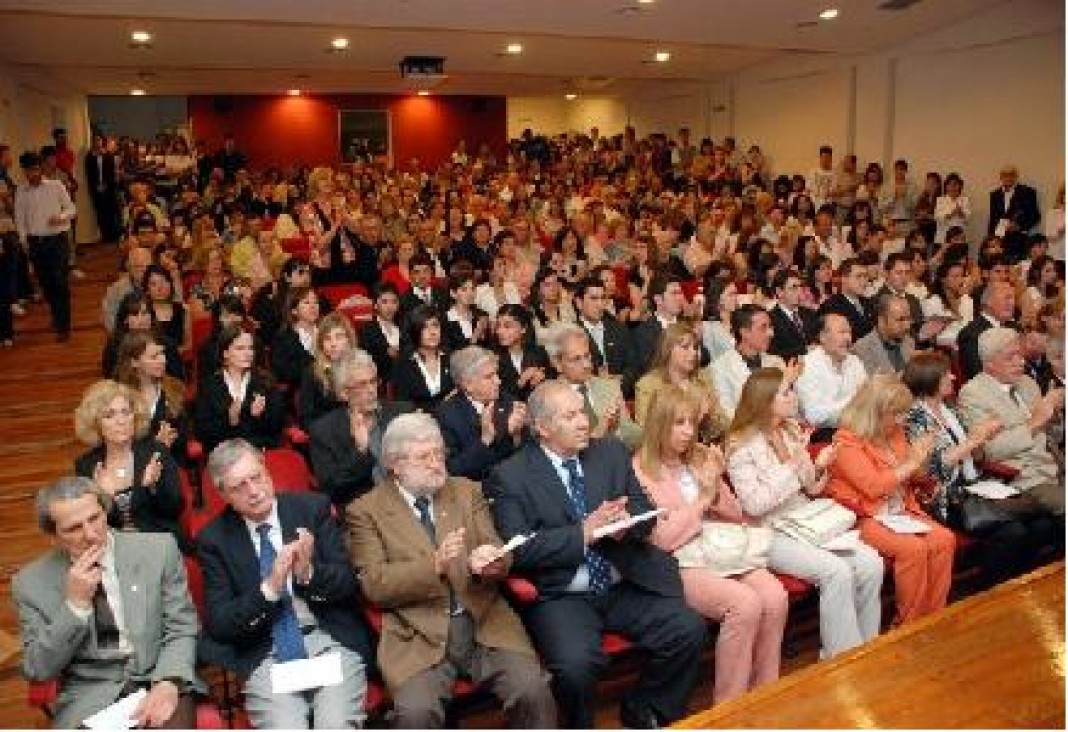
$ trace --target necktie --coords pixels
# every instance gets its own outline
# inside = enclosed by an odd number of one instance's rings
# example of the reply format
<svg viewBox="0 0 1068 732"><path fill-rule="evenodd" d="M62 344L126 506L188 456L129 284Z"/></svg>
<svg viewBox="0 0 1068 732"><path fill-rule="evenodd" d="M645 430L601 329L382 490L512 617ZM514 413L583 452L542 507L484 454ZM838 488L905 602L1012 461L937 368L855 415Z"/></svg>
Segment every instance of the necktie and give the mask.
<svg viewBox="0 0 1068 732"><path fill-rule="evenodd" d="M588 386L585 384L578 385L578 390L583 398L584 410L589 421L589 429L594 429L599 421L596 412L593 407L589 394Z"/></svg>
<svg viewBox="0 0 1068 732"><path fill-rule="evenodd" d="M92 602L98 649L113 650L118 649L120 642L120 634L116 619L108 599L102 582L97 585Z"/></svg>
<svg viewBox="0 0 1068 732"><path fill-rule="evenodd" d="M430 504L429 499L425 496L420 496L414 500L414 505L419 515L420 522L427 533L433 546L437 546L436 529L430 510ZM456 615L461 609L456 599L454 591L450 582L449 587L449 602L450 614Z"/></svg>
<svg viewBox="0 0 1068 732"><path fill-rule="evenodd" d="M1016 403L1021 407L1025 409L1028 408L1016 386L1011 386L1009 389L1009 394Z"/></svg>
<svg viewBox="0 0 1068 732"><path fill-rule="evenodd" d="M588 570L590 590L595 594L602 594L611 586L611 567L607 560L594 550L587 547L585 553L585 559ZM573 458L564 461L563 465L568 474L568 494L574 509L583 520L589 513L586 500L584 477L579 473L577 460Z"/></svg>
<svg viewBox="0 0 1068 732"><path fill-rule="evenodd" d="M292 599L287 590L283 590L278 602L278 610L272 629L275 659L282 663L307 657L302 634L293 606ZM268 537L272 527L268 524L262 524L256 527L260 543L259 559L261 579L265 579L270 575L276 556L276 552Z"/></svg>

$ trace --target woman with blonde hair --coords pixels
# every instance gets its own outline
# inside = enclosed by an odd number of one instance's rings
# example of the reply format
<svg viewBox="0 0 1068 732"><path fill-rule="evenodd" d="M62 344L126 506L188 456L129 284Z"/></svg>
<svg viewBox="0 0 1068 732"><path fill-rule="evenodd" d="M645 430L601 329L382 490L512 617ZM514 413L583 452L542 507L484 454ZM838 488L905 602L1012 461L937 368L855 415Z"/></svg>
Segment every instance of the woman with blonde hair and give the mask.
<svg viewBox="0 0 1068 732"><path fill-rule="evenodd" d="M698 334L698 325L691 321L679 320L664 330L650 369L635 385L635 421L643 426L647 413L663 387L671 383L693 397L700 406L699 433L700 441L707 443L721 435L726 425L726 418L718 404L707 371L700 367L700 338Z"/></svg>
<svg viewBox="0 0 1068 732"><path fill-rule="evenodd" d="M815 584L819 589L821 658L831 657L866 642L878 634L880 627L880 591L883 574L883 561L871 547L859 540L839 553L783 532L778 521L805 509L824 492L827 465L835 458L835 448L825 449L813 462L807 451L807 438L797 423L798 400L794 387L795 373L774 368L755 369L746 382L726 438L727 468L735 493L746 515L761 525L776 529L771 542L768 567Z"/></svg>
<svg viewBox="0 0 1068 732"><path fill-rule="evenodd" d="M830 466L827 492L858 514L861 537L893 562L897 610L896 625L919 619L945 606L951 584L955 542L953 533L926 515L910 485L911 480L926 469L936 438L932 431L915 434L911 446L902 425L913 401L912 394L897 376L881 374L869 379L858 391L842 413L835 439L839 451Z"/></svg>
<svg viewBox="0 0 1068 732"><path fill-rule="evenodd" d="M347 316L338 311L324 316L319 322L315 337L311 363L304 369L300 383L298 403L298 414L301 424L305 427L309 426L315 419L344 404L334 391L330 374L332 366L344 352L356 347L357 341L353 327Z"/></svg>
<svg viewBox="0 0 1068 732"><path fill-rule="evenodd" d="M113 380L101 380L88 387L74 413L75 435L90 449L75 459L74 466L77 476L90 478L109 499L108 524L114 528L126 531L172 533L183 552L191 551L191 545L180 531L178 522L183 506L179 485L178 469L167 448L149 435L150 416L144 402L132 388Z"/></svg>
<svg viewBox="0 0 1068 732"><path fill-rule="evenodd" d="M736 499L723 479L724 459L717 448L703 446L696 440L701 405L689 393L672 384L665 384L649 410L641 443L632 462L636 476L657 508L663 509L649 539L658 547L671 554L694 541L700 541L706 518L741 524L745 521ZM684 596L688 604L703 616L721 624L716 645L714 703L725 701L779 677L782 637L788 609L788 598L780 582L763 567L753 567L726 577L711 566L680 567Z"/></svg>

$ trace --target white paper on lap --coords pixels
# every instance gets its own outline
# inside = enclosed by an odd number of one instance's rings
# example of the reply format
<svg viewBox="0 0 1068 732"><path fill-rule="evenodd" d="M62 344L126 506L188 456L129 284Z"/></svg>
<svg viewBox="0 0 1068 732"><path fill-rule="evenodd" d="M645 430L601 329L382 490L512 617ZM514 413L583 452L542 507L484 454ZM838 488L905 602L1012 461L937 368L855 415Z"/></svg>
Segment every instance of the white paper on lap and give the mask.
<svg viewBox="0 0 1068 732"><path fill-rule="evenodd" d="M332 652L317 657L273 664L271 670L272 693L277 694L291 693L305 690L340 685L344 679L340 653Z"/></svg>
<svg viewBox="0 0 1068 732"><path fill-rule="evenodd" d="M895 514L893 515L878 515L874 517L882 525L895 533L902 534L921 534L928 533L931 529L927 524L906 514Z"/></svg>
<svg viewBox="0 0 1068 732"><path fill-rule="evenodd" d="M134 712L143 699L147 696L147 691L142 688L129 695L121 698L106 708L86 719L83 723L86 728L91 729L107 730L130 729L134 728L135 724L132 718Z"/></svg>
<svg viewBox="0 0 1068 732"><path fill-rule="evenodd" d="M998 481L985 480L973 484L964 486L965 490L973 494L987 499L998 500L1014 496L1019 495L1019 490L1014 487Z"/></svg>

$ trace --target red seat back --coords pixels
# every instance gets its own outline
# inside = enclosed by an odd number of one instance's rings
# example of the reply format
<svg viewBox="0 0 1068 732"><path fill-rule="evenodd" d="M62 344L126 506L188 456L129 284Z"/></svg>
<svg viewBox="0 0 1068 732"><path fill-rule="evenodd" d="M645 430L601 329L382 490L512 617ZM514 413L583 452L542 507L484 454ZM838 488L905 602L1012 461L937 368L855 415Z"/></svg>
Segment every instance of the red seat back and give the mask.
<svg viewBox="0 0 1068 732"><path fill-rule="evenodd" d="M287 448L269 449L265 453L266 466L277 491L308 491L313 489L313 477L303 456L295 450Z"/></svg>

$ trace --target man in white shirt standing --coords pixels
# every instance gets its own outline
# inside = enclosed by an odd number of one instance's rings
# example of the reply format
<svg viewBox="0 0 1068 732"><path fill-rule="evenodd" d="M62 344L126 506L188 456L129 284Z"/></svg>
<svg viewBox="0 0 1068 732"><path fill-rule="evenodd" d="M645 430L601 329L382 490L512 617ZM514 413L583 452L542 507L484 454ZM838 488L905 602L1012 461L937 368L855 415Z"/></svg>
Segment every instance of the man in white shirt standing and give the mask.
<svg viewBox="0 0 1068 732"><path fill-rule="evenodd" d="M19 157L28 184L17 188L15 200L15 219L20 241L28 251L46 300L50 308L53 326L59 342L69 341L71 322L71 297L69 283L70 235L71 221L76 217L76 208L65 188L59 181L43 179L41 158L36 153L28 152Z"/></svg>
<svg viewBox="0 0 1068 732"><path fill-rule="evenodd" d="M822 145L819 150L819 165L810 172L807 181L808 192L817 208L826 203L833 203L831 195L835 180L835 174L833 168L833 151L829 145Z"/></svg>
<svg viewBox="0 0 1068 732"><path fill-rule="evenodd" d="M841 412L867 378L867 374L863 364L857 356L850 352L852 336L848 320L842 314L828 313L821 316L818 343L803 358L803 369L795 384L798 394L802 417L817 430L812 441L828 442L837 426Z"/></svg>

